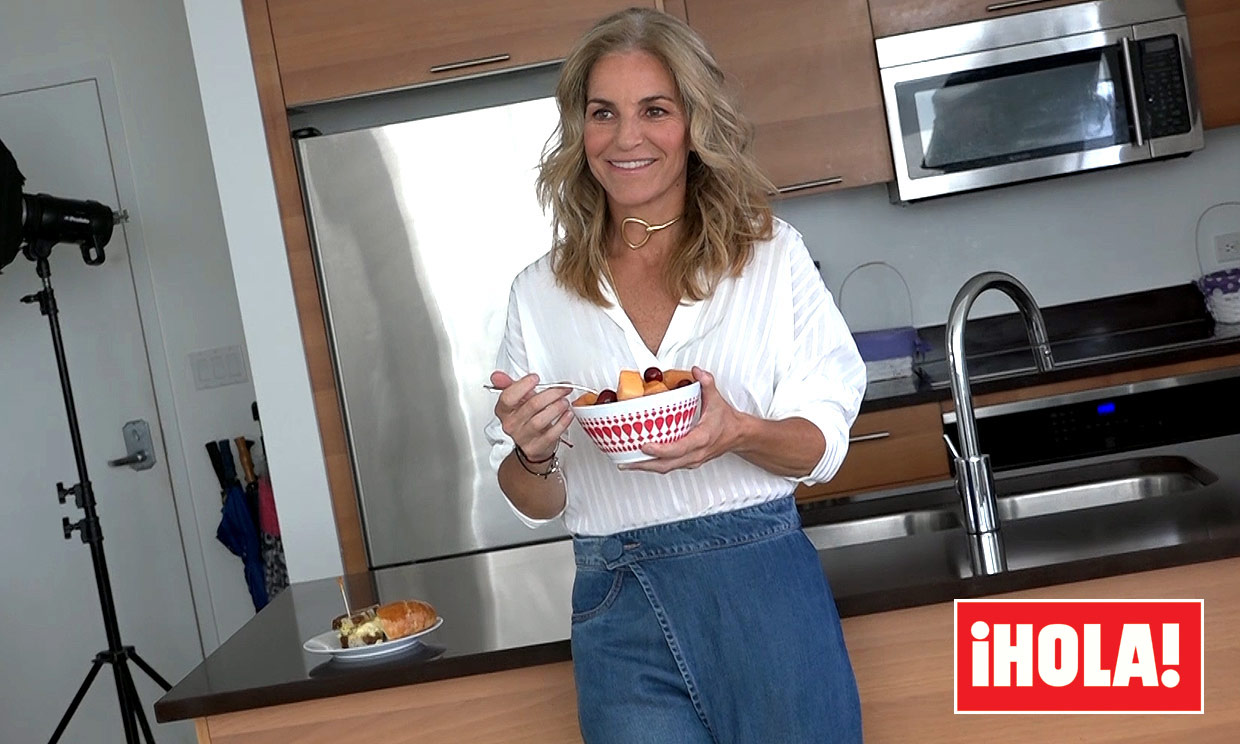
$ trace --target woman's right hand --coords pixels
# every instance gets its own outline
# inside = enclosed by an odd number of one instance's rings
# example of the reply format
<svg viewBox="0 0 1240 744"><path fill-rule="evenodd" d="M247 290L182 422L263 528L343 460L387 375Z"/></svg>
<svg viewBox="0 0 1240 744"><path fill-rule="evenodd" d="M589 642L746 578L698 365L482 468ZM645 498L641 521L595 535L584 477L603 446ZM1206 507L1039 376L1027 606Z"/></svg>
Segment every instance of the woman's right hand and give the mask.
<svg viewBox="0 0 1240 744"><path fill-rule="evenodd" d="M537 374L530 374L515 380L502 371L494 371L491 376L491 384L502 390L494 410L502 425L503 431L510 436L529 460L540 461L551 458L557 450L560 438L572 422L571 406L567 398L572 390L565 388L550 388L541 392L534 392L534 387L539 381Z"/></svg>

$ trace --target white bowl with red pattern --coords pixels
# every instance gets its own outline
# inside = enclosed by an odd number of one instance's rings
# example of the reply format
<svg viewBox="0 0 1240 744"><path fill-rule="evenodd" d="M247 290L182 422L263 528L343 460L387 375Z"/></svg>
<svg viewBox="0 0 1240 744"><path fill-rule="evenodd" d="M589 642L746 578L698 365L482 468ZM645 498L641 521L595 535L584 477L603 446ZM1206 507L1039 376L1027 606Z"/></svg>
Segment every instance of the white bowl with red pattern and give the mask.
<svg viewBox="0 0 1240 744"><path fill-rule="evenodd" d="M701 383L696 382L668 391L616 402L586 406L573 406L572 410L580 426L600 450L616 463L629 463L654 459L640 450L645 444L665 444L677 441L686 435L698 422L701 404Z"/></svg>

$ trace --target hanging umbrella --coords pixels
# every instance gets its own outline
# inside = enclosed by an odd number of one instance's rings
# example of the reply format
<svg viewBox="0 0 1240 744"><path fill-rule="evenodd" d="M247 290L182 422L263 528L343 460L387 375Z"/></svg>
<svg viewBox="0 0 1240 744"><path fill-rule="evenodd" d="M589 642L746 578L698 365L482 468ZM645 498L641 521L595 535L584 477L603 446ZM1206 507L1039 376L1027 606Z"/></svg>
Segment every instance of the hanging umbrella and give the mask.
<svg viewBox="0 0 1240 744"><path fill-rule="evenodd" d="M258 526L264 570L265 586L269 599L273 599L278 593L288 586L288 578L275 504L269 478L257 475L250 450L254 442L243 437L234 439L246 481L247 504L254 514Z"/></svg>
<svg viewBox="0 0 1240 744"><path fill-rule="evenodd" d="M221 440L217 443L209 443L207 452L211 453L213 444L220 463L218 472L223 490L223 503L221 520L216 533L217 539L242 560L246 584L256 610L260 610L268 603L258 529L247 504L246 494L237 477L235 466L228 440Z"/></svg>

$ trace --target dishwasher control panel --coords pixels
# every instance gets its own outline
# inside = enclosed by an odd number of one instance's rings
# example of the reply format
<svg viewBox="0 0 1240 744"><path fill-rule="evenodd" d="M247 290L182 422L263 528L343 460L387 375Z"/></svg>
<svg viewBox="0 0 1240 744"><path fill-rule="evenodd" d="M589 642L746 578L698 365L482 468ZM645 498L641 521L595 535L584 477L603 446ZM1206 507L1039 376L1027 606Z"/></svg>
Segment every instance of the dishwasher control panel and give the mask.
<svg viewBox="0 0 1240 744"><path fill-rule="evenodd" d="M980 409L975 412L980 452L989 455L996 470L1050 463L1240 433L1240 370L1229 370L1227 376L1203 375L1201 381L1159 380ZM959 448L959 439L953 415L945 423L945 431Z"/></svg>

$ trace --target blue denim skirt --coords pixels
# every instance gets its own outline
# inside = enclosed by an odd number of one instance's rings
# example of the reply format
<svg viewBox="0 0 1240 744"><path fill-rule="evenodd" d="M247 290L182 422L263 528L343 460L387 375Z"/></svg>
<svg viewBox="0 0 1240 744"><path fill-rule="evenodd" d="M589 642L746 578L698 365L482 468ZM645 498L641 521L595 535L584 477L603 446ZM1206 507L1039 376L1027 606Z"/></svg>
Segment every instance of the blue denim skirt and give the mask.
<svg viewBox="0 0 1240 744"><path fill-rule="evenodd" d="M587 744L749 744L853 743L862 741L859 697L834 602L814 547L802 531L792 497L734 511L640 529L605 537L574 537L576 562L571 640L581 731Z"/></svg>

